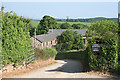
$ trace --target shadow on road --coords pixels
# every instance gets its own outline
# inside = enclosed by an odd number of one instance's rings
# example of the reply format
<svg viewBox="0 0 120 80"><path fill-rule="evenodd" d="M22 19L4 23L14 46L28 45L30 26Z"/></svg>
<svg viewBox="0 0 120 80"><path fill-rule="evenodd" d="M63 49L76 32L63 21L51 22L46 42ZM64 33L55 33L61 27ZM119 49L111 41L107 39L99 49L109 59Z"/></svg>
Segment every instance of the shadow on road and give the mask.
<svg viewBox="0 0 120 80"><path fill-rule="evenodd" d="M76 60L64 60L63 59L64 63L59 63L64 65L61 66L56 68L57 69L47 70L47 72L51 72L56 71L60 72L73 73L78 73L83 72L83 66L81 62Z"/></svg>

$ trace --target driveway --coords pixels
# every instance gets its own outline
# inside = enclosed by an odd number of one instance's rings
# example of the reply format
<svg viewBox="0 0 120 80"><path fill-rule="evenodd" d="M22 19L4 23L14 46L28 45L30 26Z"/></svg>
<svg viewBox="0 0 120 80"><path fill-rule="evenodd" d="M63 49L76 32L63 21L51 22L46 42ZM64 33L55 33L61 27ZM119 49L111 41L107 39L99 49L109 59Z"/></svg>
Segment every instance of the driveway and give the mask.
<svg viewBox="0 0 120 80"><path fill-rule="evenodd" d="M50 65L49 65L46 67L41 68L31 72L16 76L11 77L13 78L104 78L107 76L104 76L96 74L84 72L81 71L83 71L83 67L80 61L72 60L57 60L56 59L57 63Z"/></svg>

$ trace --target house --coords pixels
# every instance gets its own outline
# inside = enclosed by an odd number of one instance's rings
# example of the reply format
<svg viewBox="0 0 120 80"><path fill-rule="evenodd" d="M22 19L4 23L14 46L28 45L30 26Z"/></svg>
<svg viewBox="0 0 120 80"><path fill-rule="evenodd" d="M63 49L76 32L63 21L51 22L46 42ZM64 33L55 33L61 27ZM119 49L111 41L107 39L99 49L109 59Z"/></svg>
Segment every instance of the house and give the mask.
<svg viewBox="0 0 120 80"><path fill-rule="evenodd" d="M62 32L68 30L66 29L49 29L49 30L47 34L37 35L35 41L36 45L35 43L36 47L42 48L41 49L45 48L49 48L54 47L57 43L56 37L60 35L61 35ZM83 36L84 41L85 45L86 47L87 45L87 41L85 36L86 32L88 29L69 29L75 31L76 31ZM34 37L31 38L32 44L33 46L34 44Z"/></svg>

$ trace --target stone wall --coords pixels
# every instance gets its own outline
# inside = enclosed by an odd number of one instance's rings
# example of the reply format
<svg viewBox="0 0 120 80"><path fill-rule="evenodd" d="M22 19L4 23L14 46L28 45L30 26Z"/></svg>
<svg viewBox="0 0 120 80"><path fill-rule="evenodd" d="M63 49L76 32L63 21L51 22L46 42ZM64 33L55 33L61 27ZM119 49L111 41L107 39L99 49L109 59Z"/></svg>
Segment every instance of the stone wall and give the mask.
<svg viewBox="0 0 120 80"><path fill-rule="evenodd" d="M50 47L55 46L57 42L56 41L56 40L51 41L42 43L40 41L36 40L35 41L36 44L35 44L37 48L43 49L44 48L52 48ZM34 46L34 38L32 38L34 37L30 38L33 48Z"/></svg>
<svg viewBox="0 0 120 80"><path fill-rule="evenodd" d="M43 49L44 48L54 48L54 47L57 43L57 41L55 40L47 42L41 43L40 41L36 40L35 39L36 44L35 44L37 48ZM32 38L34 37L30 38L33 48L34 46L34 38ZM83 37L83 38L85 41L85 47L87 47L88 41L87 42L86 37Z"/></svg>
<svg viewBox="0 0 120 80"><path fill-rule="evenodd" d="M36 45L35 43L36 47L41 48L42 48L42 43L35 39L35 40ZM34 38L32 36L30 39L33 47L34 47Z"/></svg>

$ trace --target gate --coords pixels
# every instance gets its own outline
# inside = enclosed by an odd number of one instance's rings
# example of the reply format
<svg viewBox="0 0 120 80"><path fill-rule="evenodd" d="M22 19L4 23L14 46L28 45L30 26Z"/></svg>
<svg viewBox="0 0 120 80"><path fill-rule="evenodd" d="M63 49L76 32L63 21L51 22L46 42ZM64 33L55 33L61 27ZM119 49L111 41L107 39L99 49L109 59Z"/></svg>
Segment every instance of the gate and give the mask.
<svg viewBox="0 0 120 80"><path fill-rule="evenodd" d="M34 37L35 35L33 42L34 40L34 49L33 46L29 46L30 50L27 52L31 53L28 55L23 63L24 64L24 68L26 68L28 64L30 64L34 62L36 60L35 56L36 48L36 44L35 46L36 42L35 40L36 38L36 28L34 33L35 33Z"/></svg>

